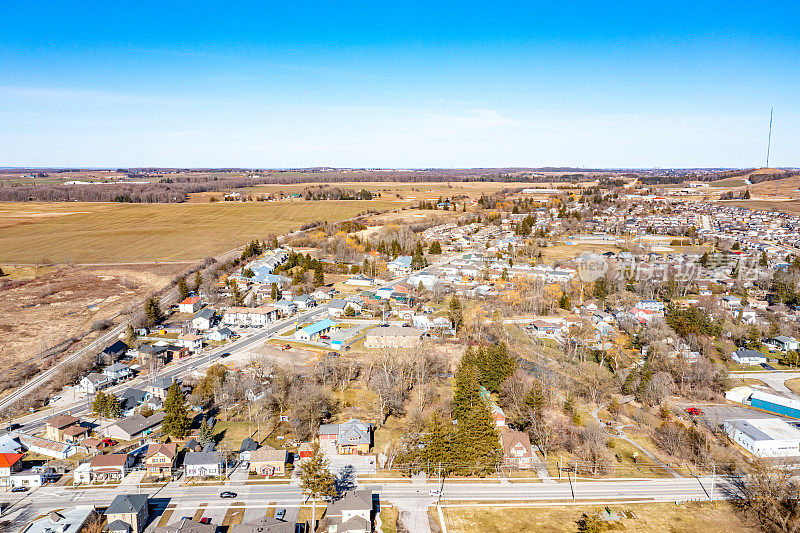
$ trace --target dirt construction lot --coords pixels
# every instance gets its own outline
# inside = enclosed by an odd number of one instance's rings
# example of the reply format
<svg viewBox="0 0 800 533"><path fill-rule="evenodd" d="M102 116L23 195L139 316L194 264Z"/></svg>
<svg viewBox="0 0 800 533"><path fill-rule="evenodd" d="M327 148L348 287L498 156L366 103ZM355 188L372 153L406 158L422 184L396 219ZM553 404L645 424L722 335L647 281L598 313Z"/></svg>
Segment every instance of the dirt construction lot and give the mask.
<svg viewBox="0 0 800 533"><path fill-rule="evenodd" d="M0 285L0 332L4 341L0 344L0 364L13 366L74 335L90 330L95 321L111 317L144 299L153 292L162 288L187 266L178 264L140 265L62 267L28 281L16 281Z"/></svg>

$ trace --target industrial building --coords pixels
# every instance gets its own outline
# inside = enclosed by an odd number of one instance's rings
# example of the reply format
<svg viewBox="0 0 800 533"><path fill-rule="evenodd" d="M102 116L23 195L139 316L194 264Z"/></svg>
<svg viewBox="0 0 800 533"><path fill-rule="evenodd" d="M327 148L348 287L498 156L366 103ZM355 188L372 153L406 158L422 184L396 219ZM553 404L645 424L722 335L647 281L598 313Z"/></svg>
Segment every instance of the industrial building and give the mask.
<svg viewBox="0 0 800 533"><path fill-rule="evenodd" d="M731 439L757 457L787 457L800 456L800 430L779 418L765 418L763 419L743 419L725 420L723 426L726 433Z"/></svg>

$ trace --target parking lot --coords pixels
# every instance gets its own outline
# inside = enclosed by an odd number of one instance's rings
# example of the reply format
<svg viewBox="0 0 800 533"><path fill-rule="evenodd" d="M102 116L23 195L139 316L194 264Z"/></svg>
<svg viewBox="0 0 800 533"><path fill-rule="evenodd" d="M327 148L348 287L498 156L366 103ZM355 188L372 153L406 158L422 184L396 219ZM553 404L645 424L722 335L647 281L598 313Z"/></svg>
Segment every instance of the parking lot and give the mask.
<svg viewBox="0 0 800 533"><path fill-rule="evenodd" d="M702 410L704 414L699 417L706 426L710 427L721 426L725 420L736 419L752 419L775 418L777 415L772 414L742 406L722 405L697 405L697 407ZM794 419L785 418L783 420L792 421Z"/></svg>

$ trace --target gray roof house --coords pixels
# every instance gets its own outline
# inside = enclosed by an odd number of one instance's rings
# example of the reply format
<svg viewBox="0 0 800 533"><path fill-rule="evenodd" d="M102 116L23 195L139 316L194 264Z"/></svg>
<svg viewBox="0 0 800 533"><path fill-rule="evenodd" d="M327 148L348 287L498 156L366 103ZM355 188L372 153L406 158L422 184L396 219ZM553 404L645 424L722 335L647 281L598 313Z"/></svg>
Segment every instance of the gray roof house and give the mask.
<svg viewBox="0 0 800 533"><path fill-rule="evenodd" d="M112 532L133 533L139 533L144 530L149 515L148 510L148 494L121 494L116 496L104 513L108 521L106 531Z"/></svg>
<svg viewBox="0 0 800 533"><path fill-rule="evenodd" d="M129 441L157 428L163 420L165 415L164 411L158 411L148 418L138 413L120 420L115 424L108 426L105 431L107 436L124 440Z"/></svg>
<svg viewBox="0 0 800 533"><path fill-rule="evenodd" d="M151 396L146 391L134 388L128 388L118 396L117 395L122 410L123 416L130 416L136 408L146 401Z"/></svg>
<svg viewBox="0 0 800 533"><path fill-rule="evenodd" d="M341 498L329 504L325 516L320 526L320 531L333 531L337 533L354 532L372 532L372 525L374 504L372 491L365 488L346 492Z"/></svg>
<svg viewBox="0 0 800 533"><path fill-rule="evenodd" d="M198 452L191 452L186 454L183 459L185 475L188 477L211 477L223 475L223 457L221 453L214 451L204 451Z"/></svg>

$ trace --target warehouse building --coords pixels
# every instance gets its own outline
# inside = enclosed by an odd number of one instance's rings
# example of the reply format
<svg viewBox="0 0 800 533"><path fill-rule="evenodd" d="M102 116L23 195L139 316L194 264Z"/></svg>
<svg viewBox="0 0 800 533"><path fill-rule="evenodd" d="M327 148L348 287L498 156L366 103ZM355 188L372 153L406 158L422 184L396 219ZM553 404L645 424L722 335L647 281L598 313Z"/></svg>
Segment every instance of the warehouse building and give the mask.
<svg viewBox="0 0 800 533"><path fill-rule="evenodd" d="M757 457L767 458L800 456L800 430L781 419L775 418L766 418L764 419L737 419L724 421L724 430L732 440Z"/></svg>

